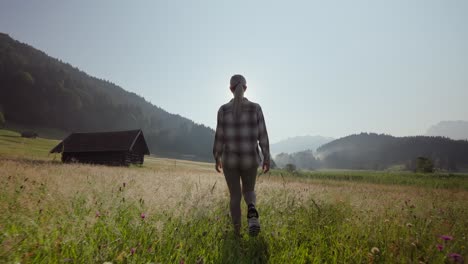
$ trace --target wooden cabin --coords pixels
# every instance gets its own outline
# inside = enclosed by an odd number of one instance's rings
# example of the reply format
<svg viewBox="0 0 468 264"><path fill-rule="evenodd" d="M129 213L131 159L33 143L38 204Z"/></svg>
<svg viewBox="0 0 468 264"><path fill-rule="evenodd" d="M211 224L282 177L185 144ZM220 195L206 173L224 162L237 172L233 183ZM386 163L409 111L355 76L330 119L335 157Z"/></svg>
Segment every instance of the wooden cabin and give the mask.
<svg viewBox="0 0 468 264"><path fill-rule="evenodd" d="M98 164L120 166L127 166L131 164L143 164L144 160L144 155L149 155L150 153L143 134L142 130L132 130L128 131L105 132L91 133L72 133L49 152L52 153L62 153L62 162L66 163L71 162Z"/></svg>

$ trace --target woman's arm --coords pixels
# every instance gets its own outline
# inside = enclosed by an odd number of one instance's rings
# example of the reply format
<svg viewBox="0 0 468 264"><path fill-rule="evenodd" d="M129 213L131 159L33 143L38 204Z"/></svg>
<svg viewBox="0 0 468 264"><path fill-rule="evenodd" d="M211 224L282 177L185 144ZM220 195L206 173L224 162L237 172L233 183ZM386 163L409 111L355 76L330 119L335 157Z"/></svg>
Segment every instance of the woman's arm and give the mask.
<svg viewBox="0 0 468 264"><path fill-rule="evenodd" d="M259 143L263 156L263 167L265 173L269 170L270 162L270 157L269 142L267 130L262 110L260 106L258 106L257 114L258 118L257 123L258 121L258 139Z"/></svg>
<svg viewBox="0 0 468 264"><path fill-rule="evenodd" d="M217 124L213 148L213 155L216 162L215 169L219 172L222 167L221 164L221 157L223 149L224 141L223 136L224 138L223 123L223 113L222 108L220 108L217 115Z"/></svg>

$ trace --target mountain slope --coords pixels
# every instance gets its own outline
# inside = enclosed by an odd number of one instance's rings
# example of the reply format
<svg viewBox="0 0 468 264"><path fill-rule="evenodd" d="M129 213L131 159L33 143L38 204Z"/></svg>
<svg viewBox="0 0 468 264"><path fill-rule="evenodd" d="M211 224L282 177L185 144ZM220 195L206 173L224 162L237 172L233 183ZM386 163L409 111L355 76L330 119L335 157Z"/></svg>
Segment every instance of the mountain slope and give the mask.
<svg viewBox="0 0 468 264"><path fill-rule="evenodd" d="M468 121L465 121L459 120L457 121L443 121L429 128L426 133L427 136L441 136L448 137L454 139L463 139L467 140L468 138Z"/></svg>
<svg viewBox="0 0 468 264"><path fill-rule="evenodd" d="M171 114L158 107L153 105L137 94L129 92L110 82L93 77L59 60L50 57L43 52L32 47L14 40L7 35L0 33L0 111L4 113L7 124L23 127L42 127L61 130L66 132L123 130L140 128L144 131L150 150L154 154L164 156L202 160L211 160L211 149L214 131L206 126L196 124L192 121L178 115Z"/></svg>
<svg viewBox="0 0 468 264"><path fill-rule="evenodd" d="M271 144L270 148L273 155L281 153L294 153L306 150L310 150L314 151L322 145L335 139L329 137L315 136L298 136L283 140L273 144Z"/></svg>
<svg viewBox="0 0 468 264"><path fill-rule="evenodd" d="M440 137L417 136L413 137L395 137L388 135L369 133L362 133L357 135L352 135L338 139L324 145L317 149L317 155L322 162L322 167L332 168L355 169L384 169L394 165L405 165L409 168L412 168L417 157L421 156L430 158L435 164L436 168L449 170L468 169L468 141L464 140L453 140L448 138Z"/></svg>

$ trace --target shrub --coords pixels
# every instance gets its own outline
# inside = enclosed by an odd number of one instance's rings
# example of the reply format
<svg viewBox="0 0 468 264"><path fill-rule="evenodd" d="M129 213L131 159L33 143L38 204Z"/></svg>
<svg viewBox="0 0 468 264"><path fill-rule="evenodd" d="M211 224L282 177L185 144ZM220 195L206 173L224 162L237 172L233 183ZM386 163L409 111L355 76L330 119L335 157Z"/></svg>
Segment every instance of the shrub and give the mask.
<svg viewBox="0 0 468 264"><path fill-rule="evenodd" d="M434 172L434 164L429 158L423 157L418 157L416 163L416 172L430 173Z"/></svg>
<svg viewBox="0 0 468 264"><path fill-rule="evenodd" d="M288 163L287 165L286 163L285 170L291 173L292 172L296 171L296 166L294 164Z"/></svg>

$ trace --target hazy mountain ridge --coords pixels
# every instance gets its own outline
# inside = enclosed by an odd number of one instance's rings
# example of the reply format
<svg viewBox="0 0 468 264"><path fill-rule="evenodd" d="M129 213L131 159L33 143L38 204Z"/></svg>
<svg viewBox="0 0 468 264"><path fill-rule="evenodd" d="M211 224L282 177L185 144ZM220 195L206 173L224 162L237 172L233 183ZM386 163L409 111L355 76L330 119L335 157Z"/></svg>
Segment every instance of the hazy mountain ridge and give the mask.
<svg viewBox="0 0 468 264"><path fill-rule="evenodd" d="M54 58L26 44L16 41L6 34L0 33L0 110L4 113L7 123L17 124L26 127L45 127L57 129L68 132L77 131L104 131L142 128L152 153L164 156L177 157L189 157L193 159L211 160L211 150L214 131L206 126L197 124L190 120L179 115L169 113L147 101L142 97L126 90L110 82L93 77L69 64Z"/></svg>
<svg viewBox="0 0 468 264"><path fill-rule="evenodd" d="M317 156L321 161L321 166L327 168L360 169L385 169L393 165L405 165L409 168L414 167L414 162L417 157L421 156L430 158L435 164L436 168L448 170L468 169L468 141L464 140L454 140L444 137L415 136L409 137L396 137L384 134L366 133L362 133L341 138L328 143L322 146L317 149Z"/></svg>
<svg viewBox="0 0 468 264"><path fill-rule="evenodd" d="M307 150L311 150L315 152L317 148L326 143L330 142L335 139L330 137L316 136L311 136L308 135L304 136L298 136L286 139L270 145L270 150L273 155L284 153L294 153Z"/></svg>
<svg viewBox="0 0 468 264"><path fill-rule="evenodd" d="M441 136L448 137L452 139L458 140L462 139L467 140L468 138L468 121L460 120L456 120L458 121L442 121L437 124L432 126L427 130L426 135L429 136Z"/></svg>

